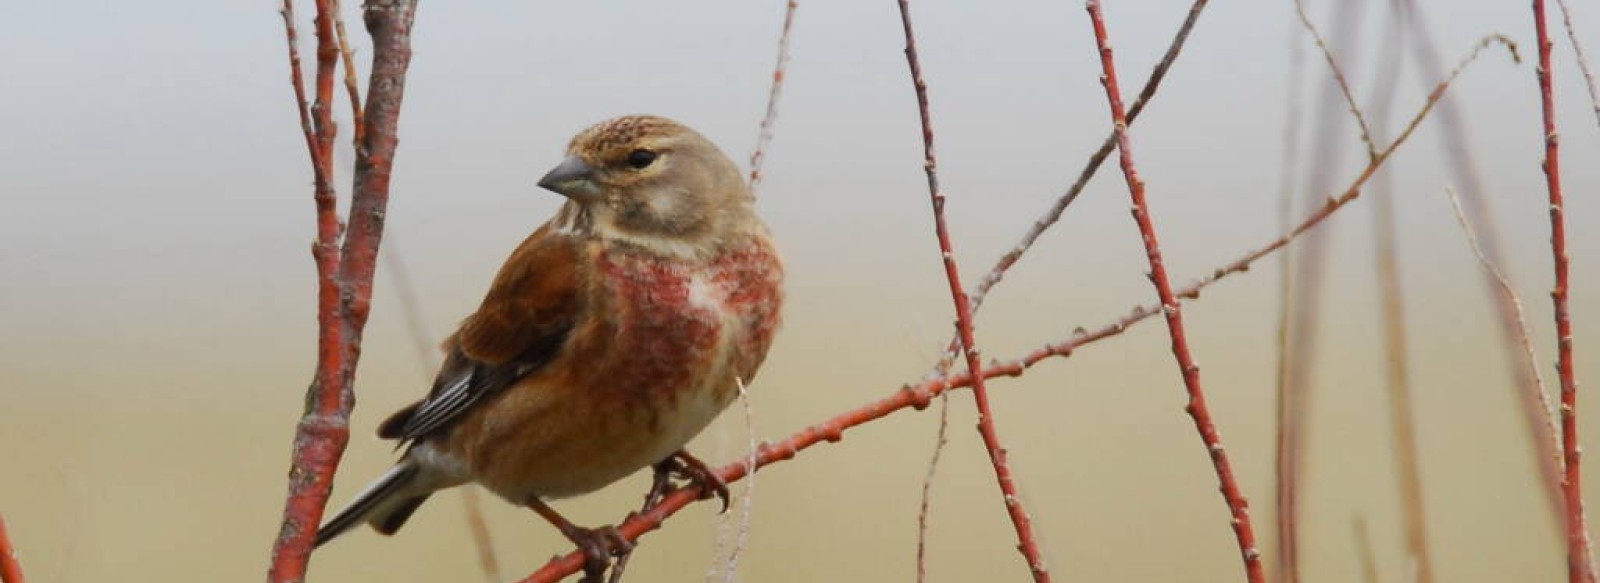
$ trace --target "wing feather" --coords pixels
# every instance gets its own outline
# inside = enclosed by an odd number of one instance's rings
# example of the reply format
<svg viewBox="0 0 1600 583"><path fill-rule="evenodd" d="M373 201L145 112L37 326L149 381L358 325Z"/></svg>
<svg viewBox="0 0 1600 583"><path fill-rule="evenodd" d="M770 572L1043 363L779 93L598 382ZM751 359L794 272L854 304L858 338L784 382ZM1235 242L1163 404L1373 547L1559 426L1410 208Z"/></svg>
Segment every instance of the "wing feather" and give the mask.
<svg viewBox="0 0 1600 583"><path fill-rule="evenodd" d="M556 231L548 223L522 243L502 268L478 310L461 323L459 330L445 342L448 355L427 398L396 413L379 427L379 436L406 441L420 439L447 429L475 406L545 366L561 349L584 308L580 288L584 284L579 264L581 241Z"/></svg>

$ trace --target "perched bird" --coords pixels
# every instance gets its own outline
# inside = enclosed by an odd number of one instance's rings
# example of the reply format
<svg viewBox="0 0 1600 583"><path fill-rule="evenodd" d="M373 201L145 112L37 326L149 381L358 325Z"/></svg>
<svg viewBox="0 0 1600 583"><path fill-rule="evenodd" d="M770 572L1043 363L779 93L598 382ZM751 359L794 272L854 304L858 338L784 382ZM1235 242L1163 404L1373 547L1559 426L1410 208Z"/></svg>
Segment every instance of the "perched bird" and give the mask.
<svg viewBox="0 0 1600 583"><path fill-rule="evenodd" d="M448 355L426 397L389 417L377 430L380 437L397 440L406 448L401 460L316 533L318 547L363 521L384 534L393 534L434 491L475 481L514 504L530 506L588 554L587 574L594 578L630 546L614 531L578 528L546 505L544 501L592 492L649 465L656 468L658 486L668 472L726 500L726 485L683 447L737 397L738 383L750 381L762 364L780 321L783 271L780 258L739 170L714 144L690 128L658 116L623 116L594 125L572 138L565 159L537 183L567 198L561 209L511 253L479 306L442 345Z"/></svg>

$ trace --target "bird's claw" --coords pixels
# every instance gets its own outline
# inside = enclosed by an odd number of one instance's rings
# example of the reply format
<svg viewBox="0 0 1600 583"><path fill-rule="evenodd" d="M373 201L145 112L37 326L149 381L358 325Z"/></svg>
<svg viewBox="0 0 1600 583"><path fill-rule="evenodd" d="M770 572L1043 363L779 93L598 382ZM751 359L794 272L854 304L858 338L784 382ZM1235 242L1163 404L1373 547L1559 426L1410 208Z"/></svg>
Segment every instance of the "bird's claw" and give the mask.
<svg viewBox="0 0 1600 583"><path fill-rule="evenodd" d="M722 503L720 512L726 512L730 503L730 491L725 481L703 462L686 451L680 450L657 466L657 484L663 479L663 475L675 476L686 481L689 486L699 487L701 500L716 496Z"/></svg>
<svg viewBox="0 0 1600 583"><path fill-rule="evenodd" d="M574 528L564 534L582 551L585 557L583 583L599 583L605 580L604 575L613 558L625 555L633 550L634 545L620 534L616 527L610 525L593 529L583 528Z"/></svg>

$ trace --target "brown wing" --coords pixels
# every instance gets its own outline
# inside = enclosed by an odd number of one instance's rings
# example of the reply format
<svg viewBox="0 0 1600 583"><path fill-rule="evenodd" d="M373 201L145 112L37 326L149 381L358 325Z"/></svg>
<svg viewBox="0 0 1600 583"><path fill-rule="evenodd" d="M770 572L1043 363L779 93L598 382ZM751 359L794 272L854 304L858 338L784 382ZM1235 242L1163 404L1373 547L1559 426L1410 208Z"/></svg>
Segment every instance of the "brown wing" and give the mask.
<svg viewBox="0 0 1600 583"><path fill-rule="evenodd" d="M567 235L558 234L548 223L525 240L505 263L480 306L444 344L449 356L437 375L428 397L394 414L379 427L379 437L412 441L445 429L476 404L501 391L547 364L559 351L583 310L581 289L584 275L579 266L581 242Z"/></svg>

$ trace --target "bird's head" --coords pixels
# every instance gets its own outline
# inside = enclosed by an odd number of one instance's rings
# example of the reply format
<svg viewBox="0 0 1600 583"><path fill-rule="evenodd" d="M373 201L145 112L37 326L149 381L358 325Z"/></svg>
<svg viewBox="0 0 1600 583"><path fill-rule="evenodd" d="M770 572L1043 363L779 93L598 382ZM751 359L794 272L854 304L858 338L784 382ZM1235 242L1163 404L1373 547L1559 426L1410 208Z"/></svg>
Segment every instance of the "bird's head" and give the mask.
<svg viewBox="0 0 1600 583"><path fill-rule="evenodd" d="M715 145L695 131L670 119L635 114L604 121L577 134L569 144L566 159L542 178L538 185L570 198L569 209L597 234L648 245L653 241L676 245L714 242L722 232L742 227L753 217L751 197L739 169Z"/></svg>

